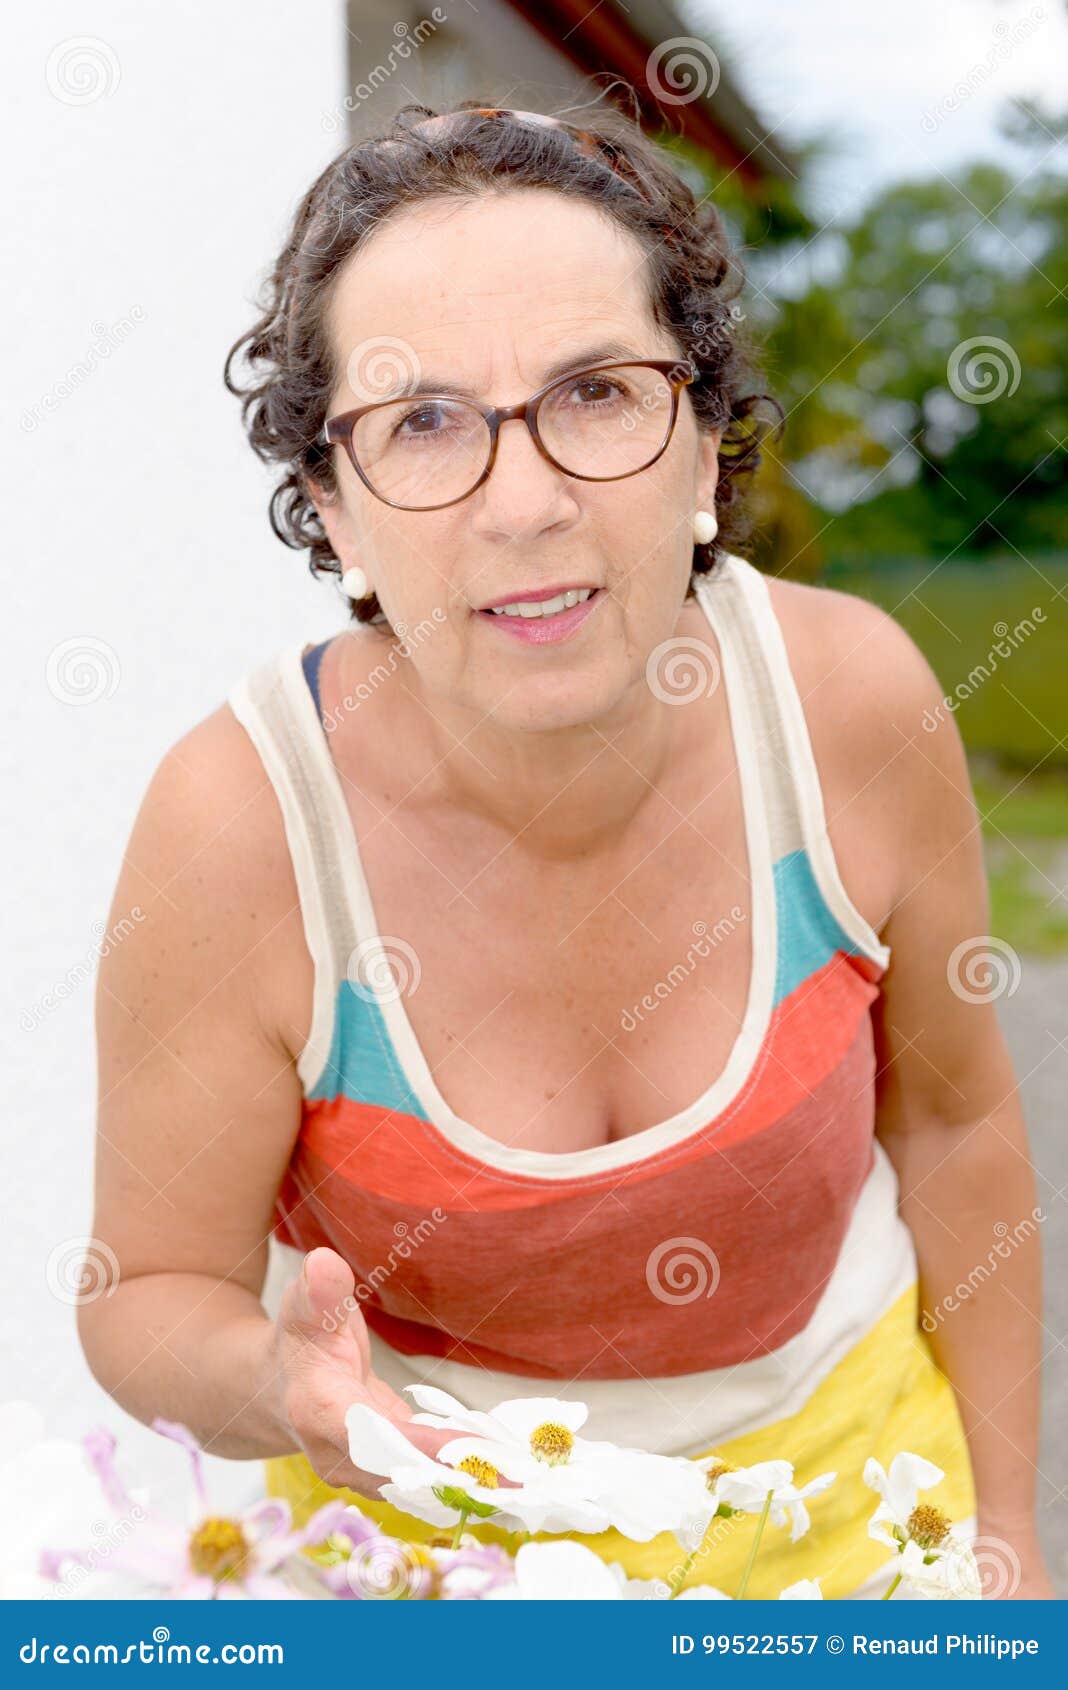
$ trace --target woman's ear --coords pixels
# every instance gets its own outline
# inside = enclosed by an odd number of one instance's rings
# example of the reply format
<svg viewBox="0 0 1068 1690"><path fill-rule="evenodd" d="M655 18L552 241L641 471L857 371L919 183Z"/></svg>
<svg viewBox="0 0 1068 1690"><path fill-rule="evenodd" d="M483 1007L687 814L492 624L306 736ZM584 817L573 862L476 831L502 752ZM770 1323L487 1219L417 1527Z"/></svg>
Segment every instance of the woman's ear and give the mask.
<svg viewBox="0 0 1068 1690"><path fill-rule="evenodd" d="M710 431L701 431L699 442L699 456L695 494L695 508L700 509L714 510L714 501L719 475L718 453L724 430L720 428Z"/></svg>
<svg viewBox="0 0 1068 1690"><path fill-rule="evenodd" d="M351 519L339 491L328 495L320 484L306 476L304 484L308 496L314 505L335 555L344 568L358 563L356 539Z"/></svg>

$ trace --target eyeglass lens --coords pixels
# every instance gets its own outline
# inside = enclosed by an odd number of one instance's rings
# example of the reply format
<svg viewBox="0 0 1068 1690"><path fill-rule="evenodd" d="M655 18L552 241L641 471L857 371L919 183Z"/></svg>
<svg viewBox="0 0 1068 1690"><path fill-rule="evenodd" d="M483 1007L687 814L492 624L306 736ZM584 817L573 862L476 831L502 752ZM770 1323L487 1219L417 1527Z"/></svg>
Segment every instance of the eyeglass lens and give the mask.
<svg viewBox="0 0 1068 1690"><path fill-rule="evenodd" d="M550 389L538 405L537 428L543 444L561 470L589 479L616 479L638 470L653 460L664 446L671 425L673 406L672 386L663 373L638 364L584 372ZM454 399L414 396L374 408L356 422L352 437L353 452L374 490L393 503L413 508L436 506L460 498L476 485L488 462L492 436L484 417L471 405Z"/></svg>

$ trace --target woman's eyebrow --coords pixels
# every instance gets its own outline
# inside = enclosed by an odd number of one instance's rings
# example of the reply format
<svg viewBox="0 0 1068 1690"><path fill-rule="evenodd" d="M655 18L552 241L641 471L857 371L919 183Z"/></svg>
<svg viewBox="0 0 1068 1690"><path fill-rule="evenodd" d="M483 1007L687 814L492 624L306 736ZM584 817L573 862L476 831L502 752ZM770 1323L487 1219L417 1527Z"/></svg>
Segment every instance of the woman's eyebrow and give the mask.
<svg viewBox="0 0 1068 1690"><path fill-rule="evenodd" d="M563 356L544 369L538 387L542 387L557 379L605 360L639 360L643 355L623 341L607 340ZM472 389L452 379L421 375L418 379L399 390L395 397L413 397L429 394L437 394L470 400L477 397Z"/></svg>

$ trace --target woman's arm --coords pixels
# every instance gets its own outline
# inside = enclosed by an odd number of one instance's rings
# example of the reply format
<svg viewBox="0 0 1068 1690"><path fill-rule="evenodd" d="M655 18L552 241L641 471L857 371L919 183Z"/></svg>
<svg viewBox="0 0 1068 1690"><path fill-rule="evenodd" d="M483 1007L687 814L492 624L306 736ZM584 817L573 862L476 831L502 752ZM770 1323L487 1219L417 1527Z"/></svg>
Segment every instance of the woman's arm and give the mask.
<svg viewBox="0 0 1068 1690"><path fill-rule="evenodd" d="M301 948L301 915L276 798L244 730L225 707L191 732L162 760L139 810L113 899L108 931L126 934L102 956L96 1002L99 1084L93 1260L119 1263L115 1284L79 1305L79 1335L95 1377L130 1413L147 1422L157 1415L185 1422L208 1448L219 1455L255 1458L303 1448L322 1477L376 1491L347 1461L343 1411L360 1399L403 1421L412 1410L371 1374L367 1335L348 1266L329 1250L313 1251L273 1323L260 1305L275 1197L300 1124L302 1094L274 983Z"/></svg>
<svg viewBox="0 0 1068 1690"><path fill-rule="evenodd" d="M1018 1555L1022 1579L1016 1595L1052 1595L1039 1548L1035 1521L1042 1317L1039 1199L1012 1062L997 1018L996 997L1017 959L990 934L989 899L977 813L956 718L941 703L940 689L925 660L897 624L888 624L867 647L870 672L891 674L893 695L881 743L898 798L894 835L899 840L900 888L883 937L893 954L874 1013L878 1056L877 1132L899 1175L901 1211L915 1239L920 1273L921 1318L937 1360L956 1391L976 1482L979 1534L1002 1540L1007 1563Z"/></svg>

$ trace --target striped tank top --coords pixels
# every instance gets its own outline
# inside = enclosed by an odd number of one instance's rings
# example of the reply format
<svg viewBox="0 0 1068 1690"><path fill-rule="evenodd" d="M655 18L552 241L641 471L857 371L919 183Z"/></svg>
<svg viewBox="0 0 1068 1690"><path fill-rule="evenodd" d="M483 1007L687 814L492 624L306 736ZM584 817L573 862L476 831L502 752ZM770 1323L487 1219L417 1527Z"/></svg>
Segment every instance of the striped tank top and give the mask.
<svg viewBox="0 0 1068 1690"><path fill-rule="evenodd" d="M238 682L227 700L253 742L281 807L315 979L310 1034L296 1064L304 1098L299 1133L279 1191L264 1304L269 1313L308 1249L329 1245L351 1264L378 1375L399 1392L408 1382L433 1382L475 1409L524 1394L583 1398L590 1406L589 1435L680 1456L717 1455L733 1467L779 1457L793 1462L799 1483L833 1468L839 1480L812 1504L813 1530L795 1545L785 1532L766 1532L749 1591L757 1598L819 1573L825 1597L875 1591L887 1553L865 1530L877 1499L860 1478L865 1459L911 1450L939 1464L947 1476L931 1497L966 1534L975 1529L972 1473L955 1398L919 1324L917 1262L891 1163L874 1134L874 1045L870 1010L891 955L849 898L837 868L804 712L765 577L744 558L729 555L713 579L694 577L695 594L716 636L741 788L751 885L751 970L747 1006L725 1069L686 1110L621 1140L571 1152L543 1152L499 1142L455 1114L439 1090L404 1009L408 981L376 927L373 899L317 697L318 647L292 645ZM609 1532L580 1539L637 1578L666 1577L680 1562L670 1534L641 1545ZM267 1462L269 1489L290 1499L300 1519L333 1494L300 1453ZM737 1516L689 1579L735 1588L755 1522ZM396 1535L423 1542L434 1533L376 1499L353 1499Z"/></svg>

